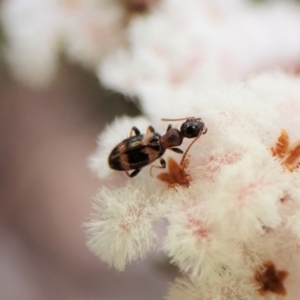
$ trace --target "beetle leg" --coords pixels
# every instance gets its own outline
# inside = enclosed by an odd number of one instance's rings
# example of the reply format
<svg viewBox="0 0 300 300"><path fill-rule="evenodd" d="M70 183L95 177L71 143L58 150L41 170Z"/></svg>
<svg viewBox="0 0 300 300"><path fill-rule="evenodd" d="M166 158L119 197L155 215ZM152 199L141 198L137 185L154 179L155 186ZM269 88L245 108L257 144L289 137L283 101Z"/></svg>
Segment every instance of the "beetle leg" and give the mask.
<svg viewBox="0 0 300 300"><path fill-rule="evenodd" d="M128 174L130 173L126 171L124 172L128 175L127 176L131 178L136 176L141 170L142 169L138 169L134 170L132 173Z"/></svg>
<svg viewBox="0 0 300 300"><path fill-rule="evenodd" d="M140 133L140 132L138 128L134 126L133 126L130 132L130 136L129 134L130 137L134 135L135 133L136 136L141 134Z"/></svg>
<svg viewBox="0 0 300 300"><path fill-rule="evenodd" d="M152 172L152 168L166 168L166 163L164 159L162 158L161 157L160 162L161 166L151 165L150 169L150 173L151 177L153 177Z"/></svg>
<svg viewBox="0 0 300 300"><path fill-rule="evenodd" d="M171 150L177 153L178 153L182 154L183 152L184 151L179 148L173 147L175 148L169 148L169 150Z"/></svg>
<svg viewBox="0 0 300 300"><path fill-rule="evenodd" d="M185 160L185 156L186 157L188 152L191 147L201 136L202 135L206 133L207 132L207 128L205 128L203 132L196 137L190 144L185 151L183 155L181 160L180 165L184 165L183 164Z"/></svg>
<svg viewBox="0 0 300 300"><path fill-rule="evenodd" d="M166 131L167 132L173 127L171 126L173 125L169 124Z"/></svg>
<svg viewBox="0 0 300 300"><path fill-rule="evenodd" d="M155 131L153 127L151 126L150 125L147 129L147 133L155 133Z"/></svg>

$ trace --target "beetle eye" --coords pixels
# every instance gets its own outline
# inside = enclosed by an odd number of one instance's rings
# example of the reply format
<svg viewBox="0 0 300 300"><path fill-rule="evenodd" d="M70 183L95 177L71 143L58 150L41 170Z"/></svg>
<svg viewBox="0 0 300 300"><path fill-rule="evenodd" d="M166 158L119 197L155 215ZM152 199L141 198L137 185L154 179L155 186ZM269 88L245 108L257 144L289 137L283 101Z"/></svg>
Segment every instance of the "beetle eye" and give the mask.
<svg viewBox="0 0 300 300"><path fill-rule="evenodd" d="M187 136L193 136L191 135L195 134L195 130L196 130L195 126L190 126L192 127L187 127L185 132Z"/></svg>
<svg viewBox="0 0 300 300"><path fill-rule="evenodd" d="M196 126L189 126L184 129L184 133L185 137L190 138L192 138L198 136L199 132L199 128Z"/></svg>

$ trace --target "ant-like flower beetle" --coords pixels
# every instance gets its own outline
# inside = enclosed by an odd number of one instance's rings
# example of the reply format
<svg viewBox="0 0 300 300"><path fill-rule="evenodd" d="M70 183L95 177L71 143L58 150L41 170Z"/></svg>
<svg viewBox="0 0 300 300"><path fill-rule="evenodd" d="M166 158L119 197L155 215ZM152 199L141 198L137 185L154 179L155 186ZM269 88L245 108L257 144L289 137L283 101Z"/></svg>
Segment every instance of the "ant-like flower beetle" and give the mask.
<svg viewBox="0 0 300 300"><path fill-rule="evenodd" d="M164 121L173 121L186 120L181 126L180 130L173 128L171 124L168 125L166 133L163 136L157 133L152 126L149 126L145 134L141 134L139 130L133 126L130 132L130 137L124 140L113 149L109 156L108 161L110 168L120 171L125 171L129 177L134 177L140 172L142 168L150 164L162 156L167 149L171 150L177 153L184 153L182 159L181 162L185 161L186 154L194 142L203 134L207 132L205 125L200 118L188 117L190 118L172 119L161 119ZM183 141L183 138L195 138L185 152L176 147L181 145ZM161 157L159 168L165 168L166 164L165 160ZM129 174L128 170L134 170Z"/></svg>

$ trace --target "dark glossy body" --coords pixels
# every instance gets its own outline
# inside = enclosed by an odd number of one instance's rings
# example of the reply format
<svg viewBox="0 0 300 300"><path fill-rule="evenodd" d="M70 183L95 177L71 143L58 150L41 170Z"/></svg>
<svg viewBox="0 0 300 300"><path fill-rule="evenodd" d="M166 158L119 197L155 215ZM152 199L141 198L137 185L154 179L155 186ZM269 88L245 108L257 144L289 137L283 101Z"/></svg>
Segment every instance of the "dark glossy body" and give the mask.
<svg viewBox="0 0 300 300"><path fill-rule="evenodd" d="M116 146L112 151L108 159L109 165L112 169L121 171L128 170L134 170L139 169L148 165L163 155L166 149L162 148L160 141L161 136L156 133L151 132L149 133L136 135L128 138L123 141Z"/></svg>

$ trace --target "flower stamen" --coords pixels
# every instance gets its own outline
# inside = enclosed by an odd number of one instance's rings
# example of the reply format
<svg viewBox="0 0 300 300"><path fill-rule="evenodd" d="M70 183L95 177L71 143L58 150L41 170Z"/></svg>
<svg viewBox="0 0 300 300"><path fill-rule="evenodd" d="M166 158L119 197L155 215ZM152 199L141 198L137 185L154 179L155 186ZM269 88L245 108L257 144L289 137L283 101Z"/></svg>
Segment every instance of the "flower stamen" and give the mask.
<svg viewBox="0 0 300 300"><path fill-rule="evenodd" d="M271 149L272 153L274 156L279 156L277 157L282 158L287 154L289 146L289 138L288 133L284 130L282 128L280 136L278 137L277 142L275 148L273 148Z"/></svg>
<svg viewBox="0 0 300 300"><path fill-rule="evenodd" d="M122 2L125 6L127 10L131 13L142 14L148 12L156 3L157 5L158 0L122 0Z"/></svg>
<svg viewBox="0 0 300 300"><path fill-rule="evenodd" d="M284 279L290 274L286 271L277 271L273 262L269 261L267 261L263 266L262 268L258 270L255 274L255 280L259 283L261 287L258 291L262 296L266 294L267 292L271 292L279 295L283 295L283 296L287 294L287 292L283 284Z"/></svg>
<svg viewBox="0 0 300 300"><path fill-rule="evenodd" d="M187 187L189 186L191 179L190 175L185 172L185 170L188 166L189 165L189 161L190 160L186 159L179 165L174 159L170 157L168 160L168 166L169 172L167 173L161 173L157 175L157 178L162 181L167 183L169 187L170 188L174 188L179 185Z"/></svg>
<svg viewBox="0 0 300 300"><path fill-rule="evenodd" d="M284 165L288 171L293 171L298 168L300 167L300 161L299 163L300 153L300 141L298 141L296 145L292 148L290 148L290 144L289 137L288 133L284 130L281 130L281 133L277 140L276 146L272 148L271 147L272 156L276 156L282 160L283 167Z"/></svg>

